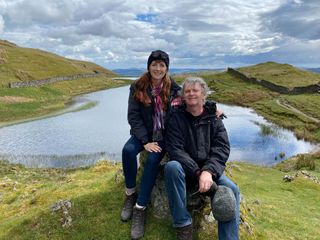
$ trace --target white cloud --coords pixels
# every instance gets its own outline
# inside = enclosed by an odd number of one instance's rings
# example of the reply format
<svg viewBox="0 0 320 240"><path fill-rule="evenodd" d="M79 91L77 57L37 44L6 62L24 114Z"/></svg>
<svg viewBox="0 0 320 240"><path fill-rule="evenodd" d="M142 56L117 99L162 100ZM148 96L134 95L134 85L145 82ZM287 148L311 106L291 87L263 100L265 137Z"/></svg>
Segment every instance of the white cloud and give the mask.
<svg viewBox="0 0 320 240"><path fill-rule="evenodd" d="M7 1L7 12L6 14L8 18L10 23L13 27L16 26L24 26L36 24L47 25L54 24L52 25L61 24L68 21L72 16L72 11L74 6L74 2L70 1L58 1L36 0L24 0L20 1Z"/></svg>
<svg viewBox="0 0 320 240"><path fill-rule="evenodd" d="M2 16L0 14L0 34L2 34L4 29L4 21Z"/></svg>
<svg viewBox="0 0 320 240"><path fill-rule="evenodd" d="M320 39L320 5L318 0L309 0L304 2L298 1L288 2L280 7L276 10L265 14L262 18L262 27L267 29L273 32L277 32L288 36L300 39L309 40L313 40Z"/></svg>
<svg viewBox="0 0 320 240"><path fill-rule="evenodd" d="M169 53L174 67L218 67L241 62L253 62L274 57L275 52L279 53L279 47L283 55L279 59L290 62L292 58L286 58L292 51L302 56L304 51L297 52L294 48L307 49L312 47L313 51L306 50L315 58L298 57L302 64L312 64L313 59L317 59L316 54L320 55L316 44L309 42L319 40L320 36L319 27L319 5L316 0L303 1L299 0L242 0L205 0L201 1L193 0L179 0L175 1L163 0L154 1L134 0L59 0L55 1L43 0L0 0L0 27L1 37L24 46L41 48L62 55L82 59L89 59L107 67L145 67L148 54L155 49L163 49Z"/></svg>

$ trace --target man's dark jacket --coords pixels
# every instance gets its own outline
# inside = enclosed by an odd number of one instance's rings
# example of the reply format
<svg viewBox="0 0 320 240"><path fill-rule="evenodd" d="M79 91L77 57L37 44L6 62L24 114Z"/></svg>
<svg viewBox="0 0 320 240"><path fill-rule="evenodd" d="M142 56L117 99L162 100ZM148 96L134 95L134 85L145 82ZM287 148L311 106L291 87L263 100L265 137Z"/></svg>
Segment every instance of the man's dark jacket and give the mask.
<svg viewBox="0 0 320 240"><path fill-rule="evenodd" d="M143 145L149 142L152 142L153 124L153 120L154 102L153 98L151 94L151 89L149 86L147 93L151 100L151 104L146 106L142 103L138 101L134 98L135 86L136 81L130 85L130 92L128 102L128 108L127 117L130 127L130 134L133 135L142 142ZM171 85L170 96L169 100L171 104L171 101L178 96L178 93L181 88L176 83L172 78L171 80ZM169 103L168 110L171 108Z"/></svg>
<svg viewBox="0 0 320 240"><path fill-rule="evenodd" d="M223 173L230 151L230 147L227 133L222 120L218 117L216 117L216 106L214 102L207 101L204 107L205 111L201 116L197 117L192 116L186 109L184 105L181 106L172 110L168 120L166 132L166 149L169 154L170 160L175 160L180 162L187 176L191 177L195 177L197 172L206 170L213 174L213 178L218 179Z"/></svg>

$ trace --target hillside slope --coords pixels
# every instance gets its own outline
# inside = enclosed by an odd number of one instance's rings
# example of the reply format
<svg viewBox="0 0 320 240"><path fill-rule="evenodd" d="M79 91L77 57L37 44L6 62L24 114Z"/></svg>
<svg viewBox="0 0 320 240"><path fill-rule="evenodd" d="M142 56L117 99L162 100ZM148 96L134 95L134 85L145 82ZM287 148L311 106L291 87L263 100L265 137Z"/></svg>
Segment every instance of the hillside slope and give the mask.
<svg viewBox="0 0 320 240"><path fill-rule="evenodd" d="M88 62L69 59L44 51L38 49L26 48L20 47L7 41L0 40L0 85L7 86L9 82L35 80L53 77L85 73L103 73L111 76L116 74L96 64Z"/></svg>
<svg viewBox="0 0 320 240"><path fill-rule="evenodd" d="M7 41L0 40L0 127L6 125L49 115L56 114L67 107L74 96L127 84L125 80L112 80L117 74L98 65L93 63L82 61L68 59L55 54L36 49L26 48L20 47ZM52 78L53 77L69 76L74 75L78 76L70 81L58 81L35 87L9 88L9 83ZM87 74L87 77L82 77L82 74ZM89 103L90 107L95 104Z"/></svg>
<svg viewBox="0 0 320 240"><path fill-rule="evenodd" d="M275 84L290 88L295 87L305 86L320 83L320 74L300 69L288 64L281 64L274 62L265 62L267 63L262 63L252 66L238 68L238 72L239 71L244 74L248 77L252 77L269 81Z"/></svg>

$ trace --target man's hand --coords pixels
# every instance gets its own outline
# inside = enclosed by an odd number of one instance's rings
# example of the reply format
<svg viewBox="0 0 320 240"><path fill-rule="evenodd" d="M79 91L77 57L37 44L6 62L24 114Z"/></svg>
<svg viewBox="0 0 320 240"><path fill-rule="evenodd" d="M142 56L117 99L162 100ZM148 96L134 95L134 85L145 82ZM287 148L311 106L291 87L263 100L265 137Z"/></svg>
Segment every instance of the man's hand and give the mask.
<svg viewBox="0 0 320 240"><path fill-rule="evenodd" d="M214 182L213 182L212 178L212 174L210 172L206 171L202 171L200 176L199 179L199 192L202 193L209 191Z"/></svg>
<svg viewBox="0 0 320 240"><path fill-rule="evenodd" d="M162 150L160 146L159 146L157 142L150 142L152 143L148 143L143 146L146 151L151 152L161 152Z"/></svg>

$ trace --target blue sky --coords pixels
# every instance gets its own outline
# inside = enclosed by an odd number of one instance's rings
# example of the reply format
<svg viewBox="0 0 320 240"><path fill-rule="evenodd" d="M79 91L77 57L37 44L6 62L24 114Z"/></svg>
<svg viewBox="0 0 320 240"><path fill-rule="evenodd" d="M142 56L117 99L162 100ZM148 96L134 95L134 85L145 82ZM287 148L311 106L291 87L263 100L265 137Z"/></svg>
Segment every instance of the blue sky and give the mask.
<svg viewBox="0 0 320 240"><path fill-rule="evenodd" d="M320 0L242 0L179 0L175 1L169 0L146 1L138 0L119 0L115 1L101 0L0 0L0 39L11 41L21 46L43 49L66 57L91 61L110 69L121 68L146 67L146 61L149 54L152 50L161 49L169 53L172 68L216 68L235 67L254 64L267 61L273 61L292 64L301 67L320 67Z"/></svg>

